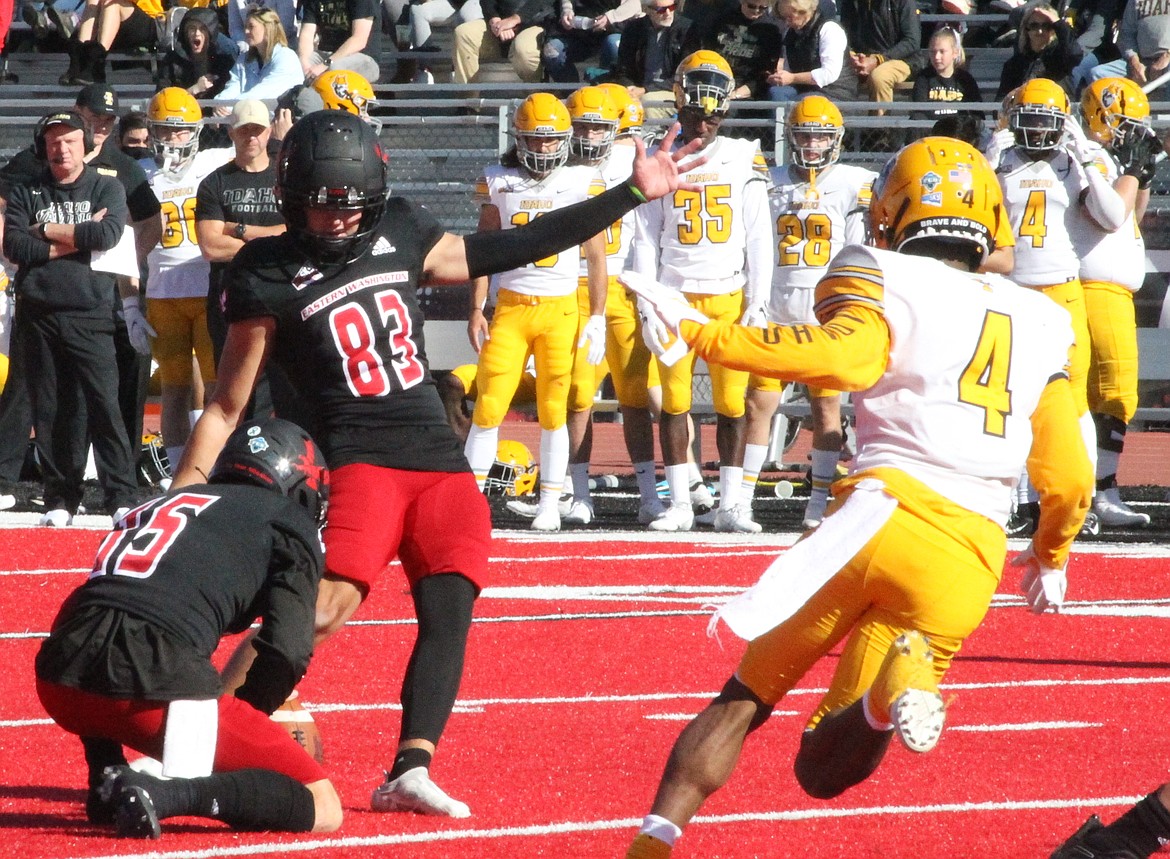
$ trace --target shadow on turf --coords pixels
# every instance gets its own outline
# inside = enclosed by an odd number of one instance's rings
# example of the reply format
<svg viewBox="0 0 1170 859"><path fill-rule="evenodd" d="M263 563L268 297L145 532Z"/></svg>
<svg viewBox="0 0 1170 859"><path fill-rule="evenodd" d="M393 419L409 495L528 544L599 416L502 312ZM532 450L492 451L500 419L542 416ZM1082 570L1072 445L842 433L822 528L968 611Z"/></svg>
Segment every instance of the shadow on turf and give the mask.
<svg viewBox="0 0 1170 859"><path fill-rule="evenodd" d="M15 829L70 830L80 836L92 836L107 839L112 836L111 828L92 825L84 819L85 790L48 785L0 785L0 800L35 800L48 803L60 803L69 805L76 809L76 816L57 813L31 812L0 812L0 829ZM168 823L166 828L168 833L204 834L226 830L226 826L210 822L203 825L196 823Z"/></svg>

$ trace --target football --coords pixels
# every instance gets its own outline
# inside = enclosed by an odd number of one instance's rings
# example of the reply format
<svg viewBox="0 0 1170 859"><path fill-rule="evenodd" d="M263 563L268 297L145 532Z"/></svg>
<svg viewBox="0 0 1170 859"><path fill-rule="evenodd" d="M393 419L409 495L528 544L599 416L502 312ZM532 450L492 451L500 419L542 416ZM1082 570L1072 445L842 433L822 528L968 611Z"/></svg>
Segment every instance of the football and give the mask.
<svg viewBox="0 0 1170 859"><path fill-rule="evenodd" d="M302 706L296 697L290 697L271 716L272 720L280 723L297 742L319 763L323 763L323 744L311 713Z"/></svg>

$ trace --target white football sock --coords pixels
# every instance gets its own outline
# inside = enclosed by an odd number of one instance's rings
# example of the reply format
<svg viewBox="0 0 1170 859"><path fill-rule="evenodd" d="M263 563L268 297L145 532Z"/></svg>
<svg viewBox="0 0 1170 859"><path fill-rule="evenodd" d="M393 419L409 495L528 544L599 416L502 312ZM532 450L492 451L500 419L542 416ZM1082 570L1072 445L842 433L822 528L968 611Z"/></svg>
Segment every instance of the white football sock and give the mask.
<svg viewBox="0 0 1170 859"><path fill-rule="evenodd" d="M750 503L754 496L760 472L766 460L768 451L768 445L750 444L745 445L743 472L743 478L741 484L740 497Z"/></svg>
<svg viewBox="0 0 1170 859"><path fill-rule="evenodd" d="M498 427L483 428L472 424L465 445L464 452L473 472L479 489L483 491L487 476L496 458L499 431Z"/></svg>
<svg viewBox="0 0 1170 859"><path fill-rule="evenodd" d="M545 491L555 492L558 498L562 491L568 466L569 454L569 439L567 425L554 430L542 430L540 440L540 484L542 498Z"/></svg>
<svg viewBox="0 0 1170 859"><path fill-rule="evenodd" d="M721 466L719 470L720 492L719 506L725 510L736 506L740 495L741 485L743 481L743 467Z"/></svg>

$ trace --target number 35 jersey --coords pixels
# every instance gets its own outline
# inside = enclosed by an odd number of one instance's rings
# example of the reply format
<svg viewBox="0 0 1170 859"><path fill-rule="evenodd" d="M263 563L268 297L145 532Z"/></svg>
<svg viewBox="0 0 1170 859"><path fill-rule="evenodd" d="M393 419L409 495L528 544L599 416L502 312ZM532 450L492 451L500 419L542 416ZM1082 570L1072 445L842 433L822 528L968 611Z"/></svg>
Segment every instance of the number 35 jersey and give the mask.
<svg viewBox="0 0 1170 859"><path fill-rule="evenodd" d="M818 171L813 184L787 167L772 168L773 189L768 198L778 243L777 265L772 278L772 289L813 289L825 272L832 258L847 244L864 244L866 237L866 216L871 196L871 185L877 174L865 168L836 164L823 171Z"/></svg>
<svg viewBox="0 0 1170 859"><path fill-rule="evenodd" d="M854 394L858 450L852 471L888 466L904 471L961 506L1003 524L1009 516L1010 496L1032 446L1031 417L1048 382L1066 371L1073 334L1068 314L1043 294L1019 287L1002 276L964 273L935 260L850 245L840 253L816 290L818 315L845 299L878 306L889 328L891 344L885 372L869 390Z"/></svg>
<svg viewBox="0 0 1170 859"><path fill-rule="evenodd" d="M229 323L261 317L274 318L276 326L271 357L286 372L315 422L310 429L332 469L355 462L419 471L467 471L461 445L449 425L428 366L423 333L424 318L416 294L426 256L445 232L431 214L400 197L391 197L370 244L354 263L318 267L300 251L291 233L246 243L225 274L226 314Z"/></svg>

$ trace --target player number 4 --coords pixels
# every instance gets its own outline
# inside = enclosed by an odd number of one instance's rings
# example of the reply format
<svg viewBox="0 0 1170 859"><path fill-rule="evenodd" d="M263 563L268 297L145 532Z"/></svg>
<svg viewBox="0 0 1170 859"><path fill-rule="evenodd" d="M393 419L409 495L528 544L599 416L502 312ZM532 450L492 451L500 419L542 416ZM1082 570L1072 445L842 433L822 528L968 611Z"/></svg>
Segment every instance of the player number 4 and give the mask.
<svg viewBox="0 0 1170 859"><path fill-rule="evenodd" d="M1012 317L1002 313L987 311L974 353L959 379L958 400L984 410L984 433L1003 438L1006 432L1006 417L1012 413L1012 396L1009 383L1010 364L1012 348Z"/></svg>

